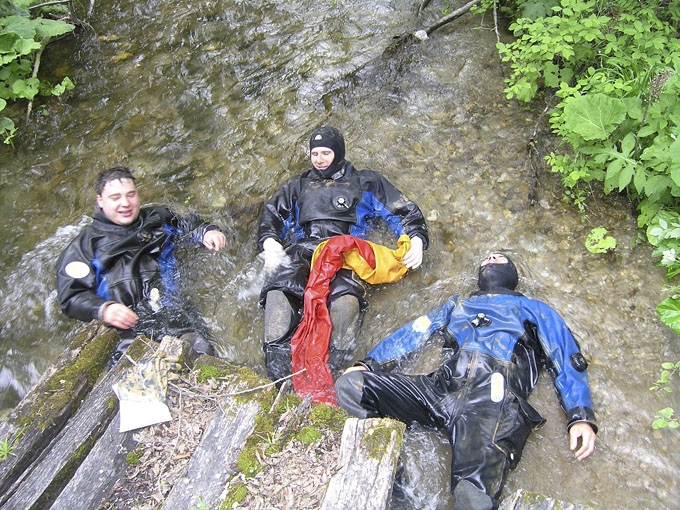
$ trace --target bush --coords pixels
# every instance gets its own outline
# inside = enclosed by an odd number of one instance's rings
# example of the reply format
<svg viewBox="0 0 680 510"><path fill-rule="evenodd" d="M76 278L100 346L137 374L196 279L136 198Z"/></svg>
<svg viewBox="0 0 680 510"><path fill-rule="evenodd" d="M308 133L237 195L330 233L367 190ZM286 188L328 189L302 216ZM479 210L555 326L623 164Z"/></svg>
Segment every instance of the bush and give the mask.
<svg viewBox="0 0 680 510"><path fill-rule="evenodd" d="M37 16L31 17L30 2L23 0L0 0L0 113L7 107L7 101L32 100L38 95L45 96L57 96L74 87L72 81L66 76L60 84L53 85L37 77L37 67L38 57L51 40L69 33L75 29L75 25L61 20L45 17L55 14L55 7L51 11L37 10ZM0 115L0 134L4 139L4 144L11 144L17 129L12 119Z"/></svg>

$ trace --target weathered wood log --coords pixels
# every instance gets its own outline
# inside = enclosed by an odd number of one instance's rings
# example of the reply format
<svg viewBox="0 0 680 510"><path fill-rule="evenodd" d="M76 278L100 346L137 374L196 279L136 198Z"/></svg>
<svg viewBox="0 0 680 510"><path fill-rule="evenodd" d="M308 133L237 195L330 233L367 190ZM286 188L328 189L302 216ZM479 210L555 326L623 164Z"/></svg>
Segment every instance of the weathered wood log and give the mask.
<svg viewBox="0 0 680 510"><path fill-rule="evenodd" d="M118 336L115 330L108 328L97 322L93 322L83 327L62 355L0 425L0 438L14 442L12 454L0 464L0 503L6 500L11 492L10 488L29 469L31 465L61 431L64 426L77 410L107 366L108 361L118 342Z"/></svg>
<svg viewBox="0 0 680 510"><path fill-rule="evenodd" d="M408 32L394 37L392 41L388 46L383 53L383 57L391 58L400 51L414 43L427 38L420 35L422 33L429 37L435 31L444 26L459 18L469 11L473 7L478 4L482 0L471 0L471 1L447 15L441 18L433 24L423 29L413 32Z"/></svg>
<svg viewBox="0 0 680 510"><path fill-rule="evenodd" d="M326 510L343 510L349 508L360 508L364 510L383 510L387 508L391 497L392 489L398 458L400 454L405 426L402 422L389 419L373 419L359 420L351 417L345 422L338 461L339 471L331 478L321 509Z"/></svg>
<svg viewBox="0 0 680 510"><path fill-rule="evenodd" d="M126 359L122 359L118 364L103 377L49 445L35 443L35 447L39 449L40 457L29 468L25 469L12 485L8 487L0 498L0 508L16 509L48 508L57 497L115 417L118 410L118 402L110 387L120 379L123 372L130 364ZM128 349L128 355L138 359L152 351L152 345L138 338ZM80 403L82 394L67 395L67 407L76 407L78 402L73 402L74 398ZM86 359L77 359L72 368L85 364L87 369L92 369ZM110 351L105 359L107 363L110 356Z"/></svg>
<svg viewBox="0 0 680 510"><path fill-rule="evenodd" d="M221 405L190 462L185 476L180 483L175 483L163 505L166 509L182 509L199 508L202 504L209 508L217 508L220 503L219 499L228 480L237 473L236 462L248 438L255 426L255 418L262 408L256 401L242 402L229 398Z"/></svg>
<svg viewBox="0 0 680 510"><path fill-rule="evenodd" d="M105 432L90 452L73 477L56 499L50 510L73 510L75 501L78 508L89 509L94 509L106 501L117 481L122 477L129 465L127 461L127 454L135 449L137 445L132 432L119 432L120 423L118 417L111 421Z"/></svg>
<svg viewBox="0 0 680 510"><path fill-rule="evenodd" d="M67 484L51 506L51 510L72 510L73 502L78 501L79 508L98 508L100 504L105 502L115 484L124 474L129 465L126 455L136 449L137 443L133 437L133 432L120 432L120 412L115 419L111 420L106 430L77 469ZM171 337L165 337L158 348L168 355L180 358L188 353L189 346L182 343L179 339ZM112 397L111 387L121 376L117 376L104 379L99 386L104 394L108 392ZM132 352L138 356L145 355L155 349L155 344L144 342L145 349L140 350L135 343L131 347ZM111 371L120 373L122 369L126 369L131 365L126 361L120 361L121 370ZM88 408L93 404L88 402Z"/></svg>

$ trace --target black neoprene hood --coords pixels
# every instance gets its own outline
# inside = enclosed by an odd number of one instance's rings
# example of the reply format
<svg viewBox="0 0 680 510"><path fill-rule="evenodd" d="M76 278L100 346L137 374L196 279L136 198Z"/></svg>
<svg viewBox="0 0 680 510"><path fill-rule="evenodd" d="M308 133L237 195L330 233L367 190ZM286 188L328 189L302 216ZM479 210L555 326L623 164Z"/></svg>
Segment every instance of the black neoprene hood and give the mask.
<svg viewBox="0 0 680 510"><path fill-rule="evenodd" d="M336 128L329 126L322 126L314 131L310 137L310 151L318 147L325 147L334 151L334 159L330 166L321 173L325 177L329 177L339 170L344 161L345 155L345 144L343 135Z"/></svg>
<svg viewBox="0 0 680 510"><path fill-rule="evenodd" d="M489 291L496 288L503 288L511 290L515 289L518 283L518 273L515 265L507 255L503 254L508 261L507 263L491 263L480 267L478 277L478 286L481 291Z"/></svg>

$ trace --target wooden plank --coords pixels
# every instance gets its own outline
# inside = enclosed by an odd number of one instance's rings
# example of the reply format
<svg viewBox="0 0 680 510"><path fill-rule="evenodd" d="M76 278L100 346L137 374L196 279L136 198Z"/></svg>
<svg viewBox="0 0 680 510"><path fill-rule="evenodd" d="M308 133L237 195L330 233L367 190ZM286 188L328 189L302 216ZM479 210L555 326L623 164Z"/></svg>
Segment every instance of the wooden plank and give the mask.
<svg viewBox="0 0 680 510"><path fill-rule="evenodd" d="M120 413L110 422L108 428L89 453L66 486L61 492L52 506L50 510L72 510L73 502L78 501L79 508L97 508L107 500L118 480L124 476L129 464L126 457L128 453L134 451L138 444L134 439L134 431L120 432ZM158 348L171 356L180 357L188 351L188 346L184 346L179 339L165 336ZM156 345L151 344L150 351Z"/></svg>
<svg viewBox="0 0 680 510"><path fill-rule="evenodd" d="M338 471L330 481L321 508L323 510L344 510L348 508L360 508L364 510L385 510L389 505L397 462L401 449L405 427L403 423L389 419L369 419L361 420L349 417L344 426L338 462Z"/></svg>
<svg viewBox="0 0 680 510"><path fill-rule="evenodd" d="M14 447L11 455L0 464L0 502L6 499L11 486L24 475L41 453L60 432L66 423L77 410L100 376L102 371L107 368L108 361L118 342L118 335L116 331L97 322L92 322L81 329L69 346L51 368L42 376L40 380L4 420L0 424L0 439L14 440Z"/></svg>
<svg viewBox="0 0 680 510"><path fill-rule="evenodd" d="M122 477L129 466L126 455L137 447L137 443L133 437L133 432L119 432L120 423L118 415L109 425L105 432L90 452L73 477L56 499L50 510L71 510L75 508L94 509L105 503L110 495L115 484Z"/></svg>
<svg viewBox="0 0 680 510"><path fill-rule="evenodd" d="M197 450L193 455L187 469L186 476L174 485L163 504L164 509L218 508L220 502L219 499L228 480L237 473L236 462L249 436L254 429L256 416L261 410L261 406L254 401L244 403L232 398L225 400L216 413L211 425L206 431Z"/></svg>
<svg viewBox="0 0 680 510"><path fill-rule="evenodd" d="M41 452L40 456L0 497L0 508L15 509L36 509L47 508L56 498L68 482L75 471L107 428L118 410L118 402L111 389L112 385L120 379L123 371L131 365L123 358L113 369L109 371L93 390L74 416L69 420L50 445ZM151 352L152 346L140 340L136 340L127 351L137 359Z"/></svg>

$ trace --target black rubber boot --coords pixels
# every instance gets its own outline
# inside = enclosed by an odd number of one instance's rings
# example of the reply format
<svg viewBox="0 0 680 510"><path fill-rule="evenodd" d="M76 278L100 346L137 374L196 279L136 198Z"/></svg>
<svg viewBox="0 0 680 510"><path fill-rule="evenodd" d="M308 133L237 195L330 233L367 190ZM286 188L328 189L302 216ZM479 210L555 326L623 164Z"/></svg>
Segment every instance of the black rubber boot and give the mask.
<svg viewBox="0 0 680 510"><path fill-rule="evenodd" d="M290 339L289 341L282 344L272 342L264 344L265 364L269 378L277 383L277 387L280 388L284 378L289 377L292 373L292 361Z"/></svg>
<svg viewBox="0 0 680 510"><path fill-rule="evenodd" d="M277 382L277 388L282 384L281 379L290 376L292 372L292 361L290 341L299 322L299 314L286 294L278 290L267 291L264 322L264 343L263 348L265 356L265 364L269 378Z"/></svg>
<svg viewBox="0 0 680 510"><path fill-rule="evenodd" d="M183 334L180 338L180 340L188 342L191 346L193 352L196 357L205 354L205 355L214 356L215 352L213 345L200 334L196 332L189 332Z"/></svg>
<svg viewBox="0 0 680 510"><path fill-rule="evenodd" d="M335 387L338 404L352 416L362 419L374 416L374 413L369 413L361 404L363 393L364 382L363 371L357 370L346 373L336 381Z"/></svg>
<svg viewBox="0 0 680 510"><path fill-rule="evenodd" d="M492 510L494 507L493 499L483 491L467 480L461 480L457 485L453 492L454 500L454 510Z"/></svg>
<svg viewBox="0 0 680 510"><path fill-rule="evenodd" d="M329 310L332 327L331 337L329 349L329 363L333 371L341 371L351 364L353 358L356 354L358 342L358 334L361 326L362 318L359 301L355 296L347 294L332 301L329 306Z"/></svg>

